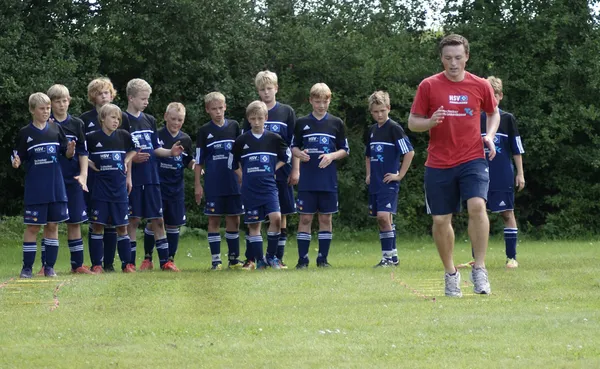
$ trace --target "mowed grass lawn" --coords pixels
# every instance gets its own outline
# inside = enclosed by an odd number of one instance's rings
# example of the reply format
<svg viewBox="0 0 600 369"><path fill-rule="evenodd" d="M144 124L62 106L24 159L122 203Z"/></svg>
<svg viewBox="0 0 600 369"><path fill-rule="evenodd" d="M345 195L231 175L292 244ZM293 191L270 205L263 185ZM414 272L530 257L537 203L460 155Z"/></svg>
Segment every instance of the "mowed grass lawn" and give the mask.
<svg viewBox="0 0 600 369"><path fill-rule="evenodd" d="M209 271L209 251L205 240L183 239L176 262L182 273L154 271L133 274L69 275L68 249L63 238L57 268L59 278L51 280L41 277L26 281L17 279L22 257L20 239L1 240L0 253L0 368L152 368L276 368L280 367L303 368L482 368L600 368L600 242L522 242L518 245L520 269L505 270L502 240L492 241L487 263L493 292L488 296L473 295L467 271L462 272L464 298L454 299L443 297L443 272L432 240L398 241L402 266L392 269L372 269L380 256L377 234L373 231L373 243L334 239L330 259L332 269L293 270L297 256L295 240L289 242L286 259L292 268L284 271ZM470 260L469 244L460 238L455 254L457 263ZM312 243L311 256L314 262L316 242ZM39 268L38 254L34 272Z"/></svg>

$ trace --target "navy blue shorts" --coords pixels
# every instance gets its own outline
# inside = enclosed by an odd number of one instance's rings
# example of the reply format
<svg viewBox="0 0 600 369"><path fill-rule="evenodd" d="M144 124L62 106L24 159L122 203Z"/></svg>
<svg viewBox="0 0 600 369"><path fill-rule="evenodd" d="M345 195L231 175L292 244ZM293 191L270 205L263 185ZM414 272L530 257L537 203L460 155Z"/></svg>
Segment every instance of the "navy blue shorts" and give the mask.
<svg viewBox="0 0 600 369"><path fill-rule="evenodd" d="M262 193L259 200L255 197L248 197L244 198L244 211L245 209L244 221L246 224L262 222L267 219L269 214L276 212L280 212L280 208L278 200L278 195L274 193L267 195Z"/></svg>
<svg viewBox="0 0 600 369"><path fill-rule="evenodd" d="M85 222L88 220L87 208L86 203L84 197L84 192L79 183L75 183L71 184L65 184L66 192L68 199L68 207L69 219L65 222L68 224L77 224Z"/></svg>
<svg viewBox="0 0 600 369"><path fill-rule="evenodd" d="M298 191L297 204L298 213L303 214L313 214L317 213L326 214L332 214L338 212L338 192L313 191Z"/></svg>
<svg viewBox="0 0 600 369"><path fill-rule="evenodd" d="M168 200L163 197L163 217L165 225L174 226L180 226L186 224L186 211L184 199L170 199Z"/></svg>
<svg viewBox="0 0 600 369"><path fill-rule="evenodd" d="M296 213L296 205L294 197L293 186L288 185L287 181L277 181L278 197L282 215L292 214Z"/></svg>
<svg viewBox="0 0 600 369"><path fill-rule="evenodd" d="M428 214L435 215L445 215L460 212L462 203L465 203L469 199L477 197L487 200L489 184L489 171L486 159L476 159L451 168L442 169L426 167L425 172L425 193L427 210Z"/></svg>
<svg viewBox="0 0 600 369"><path fill-rule="evenodd" d="M230 195L228 196L224 196L206 197L206 204L204 214L210 216L231 216L240 215L244 214L244 208L242 204L242 200L241 195Z"/></svg>
<svg viewBox="0 0 600 369"><path fill-rule="evenodd" d="M129 196L129 217L136 218L155 219L163 217L162 200L160 188L160 185L150 184L148 185L134 186Z"/></svg>
<svg viewBox="0 0 600 369"><path fill-rule="evenodd" d="M490 211L496 213L500 213L506 211L514 210L514 192L491 192L491 190L488 194L487 207Z"/></svg>
<svg viewBox="0 0 600 369"><path fill-rule="evenodd" d="M369 216L376 217L378 212L387 212L392 214L396 214L397 209L398 197L398 193L392 192L387 193L371 194L369 197Z"/></svg>
<svg viewBox="0 0 600 369"><path fill-rule="evenodd" d="M24 216L24 224L31 225L44 225L48 223L60 223L69 219L69 214L67 202L55 202L53 203L25 205Z"/></svg>
<svg viewBox="0 0 600 369"><path fill-rule="evenodd" d="M128 225L129 221L128 210L128 203L120 203L108 202L97 200L92 200L92 203L90 207L90 223L101 224L107 226L112 226L116 227Z"/></svg>

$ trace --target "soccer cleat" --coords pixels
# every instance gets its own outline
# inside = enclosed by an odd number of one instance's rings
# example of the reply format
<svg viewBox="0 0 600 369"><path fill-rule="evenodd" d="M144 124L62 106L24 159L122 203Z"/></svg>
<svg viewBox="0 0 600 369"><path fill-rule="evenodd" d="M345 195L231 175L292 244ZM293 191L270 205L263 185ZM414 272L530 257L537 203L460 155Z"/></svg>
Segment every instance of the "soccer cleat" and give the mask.
<svg viewBox="0 0 600 369"><path fill-rule="evenodd" d="M333 266L326 261L328 260L318 260L317 263L317 267L320 268L329 268Z"/></svg>
<svg viewBox="0 0 600 369"><path fill-rule="evenodd" d="M44 276L47 277L53 278L57 277L57 274L55 272L53 267L45 266L44 269Z"/></svg>
<svg viewBox="0 0 600 369"><path fill-rule="evenodd" d="M134 264L130 263L128 264L126 264L125 268L122 269L123 273L134 273L136 272L136 268Z"/></svg>
<svg viewBox="0 0 600 369"><path fill-rule="evenodd" d="M307 263L298 263L295 268L299 270L302 269L308 269L309 264Z"/></svg>
<svg viewBox="0 0 600 369"><path fill-rule="evenodd" d="M459 264L454 267L457 269L462 269L466 268L473 267L475 261L473 260L466 263L460 264Z"/></svg>
<svg viewBox="0 0 600 369"><path fill-rule="evenodd" d="M37 276L44 276L44 267L43 264L40 270L36 275Z"/></svg>
<svg viewBox="0 0 600 369"><path fill-rule="evenodd" d="M87 266L83 266L83 265L79 267L71 270L71 273L76 274L96 274L90 270ZM113 270L114 272L114 269Z"/></svg>
<svg viewBox="0 0 600 369"><path fill-rule="evenodd" d="M268 263L263 260L259 260L256 264L256 269L259 270L266 270L269 265Z"/></svg>
<svg viewBox="0 0 600 369"><path fill-rule="evenodd" d="M244 264L241 260L237 259L233 259L228 261L228 268L231 269L239 269L243 268Z"/></svg>
<svg viewBox="0 0 600 369"><path fill-rule="evenodd" d="M462 297L462 293L460 288L461 276L457 269L456 274L452 275L448 273L445 274L445 295L451 297Z"/></svg>
<svg viewBox="0 0 600 369"><path fill-rule="evenodd" d="M164 271L180 272L180 271L176 266L173 261L167 261L162 267L161 265L161 269Z"/></svg>
<svg viewBox="0 0 600 369"><path fill-rule="evenodd" d="M279 259L276 257L271 258L273 259L267 259L267 264L273 269L280 270L281 268Z"/></svg>
<svg viewBox="0 0 600 369"><path fill-rule="evenodd" d="M140 270L143 271L148 270L152 270L153 268L153 263L151 259L144 259L142 263L141 262Z"/></svg>
<svg viewBox="0 0 600 369"><path fill-rule="evenodd" d="M105 272L115 272L115 269L113 264L105 264L103 268Z"/></svg>
<svg viewBox="0 0 600 369"><path fill-rule="evenodd" d="M253 261L249 260L246 260L242 267L242 270L247 270L247 271L256 269L256 265Z"/></svg>
<svg viewBox="0 0 600 369"><path fill-rule="evenodd" d="M512 269L517 268L519 264L518 264L517 260L513 258L509 258L506 263L506 268Z"/></svg>
<svg viewBox="0 0 600 369"><path fill-rule="evenodd" d="M399 263L394 263L392 260L383 258L380 262L374 266L374 268L378 268L382 267L385 268L395 266L399 265L397 264Z"/></svg>
<svg viewBox="0 0 600 369"><path fill-rule="evenodd" d="M104 271L102 267L103 266L98 265L94 265L93 267L92 265L91 271L95 274L102 274Z"/></svg>
<svg viewBox="0 0 600 369"><path fill-rule="evenodd" d="M279 267L279 269L288 269L288 266L280 259L278 259Z"/></svg>
<svg viewBox="0 0 600 369"><path fill-rule="evenodd" d="M487 270L484 268L473 268L470 275L470 279L474 285L473 289L475 294L491 294L491 288L489 283Z"/></svg>
<svg viewBox="0 0 600 369"><path fill-rule="evenodd" d="M222 263L215 263L211 266L210 270L214 271L218 271L222 270Z"/></svg>
<svg viewBox="0 0 600 369"><path fill-rule="evenodd" d="M30 268L22 268L21 272L20 273L20 278L25 279L31 279L32 277L32 269Z"/></svg>

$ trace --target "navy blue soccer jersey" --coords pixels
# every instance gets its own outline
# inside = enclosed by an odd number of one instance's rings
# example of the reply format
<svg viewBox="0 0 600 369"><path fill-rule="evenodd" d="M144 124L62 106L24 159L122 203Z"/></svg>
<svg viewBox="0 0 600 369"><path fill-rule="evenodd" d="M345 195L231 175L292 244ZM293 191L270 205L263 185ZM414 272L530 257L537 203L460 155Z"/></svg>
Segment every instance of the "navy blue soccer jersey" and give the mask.
<svg viewBox="0 0 600 369"><path fill-rule="evenodd" d="M525 151L517 127L516 120L512 114L504 111L500 111L500 125L494 138L494 142L496 147L496 157L492 160L488 160L490 181L489 188L489 192L510 192L514 191L514 169L512 161L513 155L522 155ZM481 114L481 128L482 136L486 135L486 114ZM488 158L488 150L486 146L485 150L486 154L486 158Z"/></svg>
<svg viewBox="0 0 600 369"><path fill-rule="evenodd" d="M205 124L198 130L196 148L196 164L204 166L205 175L204 186L204 191L208 197L239 195L240 191L236 175L231 168L232 152L235 140L240 136L240 127L238 121L226 119L223 126L219 127L211 121ZM237 168L234 164L233 169Z"/></svg>
<svg viewBox="0 0 600 369"><path fill-rule="evenodd" d="M292 147L292 141L295 129L296 116L294 110L288 105L277 102L274 107L268 111L268 117L265 123L264 129L279 134L284 140L288 147ZM292 166L291 165L291 151L287 154L290 159L287 163L276 172L276 181L287 181L291 173ZM243 132L249 131L251 128L248 121L244 119L244 128Z"/></svg>
<svg viewBox="0 0 600 369"><path fill-rule="evenodd" d="M335 161L325 168L319 168L319 155L332 153L342 149L349 153L349 147L345 132L345 126L341 119L330 114L326 114L321 120L317 120L311 113L307 116L299 118L296 123L296 127L292 145L302 150L307 150L310 157L309 162L300 162L300 178L298 186L298 191L314 191L337 192L338 188L337 181L337 166Z"/></svg>
<svg viewBox="0 0 600 369"><path fill-rule="evenodd" d="M172 136L166 127L158 130L158 135L161 146L167 149L171 149L173 145L179 141L185 150L181 155L173 157L158 157L160 186L163 201L167 200L178 200L184 198L184 170L193 159L192 150L192 143L191 139L186 133L179 131L176 136Z"/></svg>
<svg viewBox="0 0 600 369"><path fill-rule="evenodd" d="M62 128L69 142L70 141L76 141L75 155L72 159L68 159L64 156L60 156L59 159L61 166L62 173L64 177L65 184L73 184L77 182L74 177L80 175L80 166L79 161L82 160L87 160L88 153L87 148L84 126L83 121L79 118L68 115L64 121L60 122L53 118L55 122Z"/></svg>
<svg viewBox="0 0 600 369"><path fill-rule="evenodd" d="M101 130L93 132L87 135L87 140L90 160L94 163L99 172L95 172L95 178L91 192L92 200L119 203L128 203L128 196L126 182L125 164L124 162L127 153L136 149L130 133L122 129L118 129L109 135Z"/></svg>
<svg viewBox="0 0 600 369"><path fill-rule="evenodd" d="M58 156L65 154L68 141L62 128L54 122L48 121L44 129L39 129L31 123L20 130L17 137L16 150L26 171L24 201L25 205L44 204L56 202L67 202L64 180Z"/></svg>
<svg viewBox="0 0 600 369"><path fill-rule="evenodd" d="M158 172L158 160L153 150L161 147L158 138L156 121L153 116L141 112L138 118L126 112L129 123L129 131L131 138L135 144L136 148L141 149L141 152L150 153L150 158L146 162L140 163L132 163L132 181L134 186L153 184L160 184Z"/></svg>
<svg viewBox="0 0 600 369"><path fill-rule="evenodd" d="M385 174L390 173L398 173L402 156L413 150L409 139L400 125L389 118L380 128L377 123L373 124L369 130L368 140L365 151L365 156L370 159L370 176L369 193L374 194L394 192L398 193L400 183L396 181L387 184L383 182Z"/></svg>
<svg viewBox="0 0 600 369"><path fill-rule="evenodd" d="M263 134L258 138L250 131L248 131L236 139L233 150L233 163L241 163L242 175L242 196L248 198L253 196L253 201L259 200L265 195L271 195L277 192L277 187L275 179L275 169L278 162L288 162L288 148L281 136L265 130Z"/></svg>
<svg viewBox="0 0 600 369"><path fill-rule="evenodd" d="M82 113L79 118L83 121L85 134L88 135L89 133L101 130L101 127L98 116L98 112L96 109L92 109L92 110ZM125 130L129 131L129 123L128 116L122 111L122 124L119 128L125 129Z"/></svg>

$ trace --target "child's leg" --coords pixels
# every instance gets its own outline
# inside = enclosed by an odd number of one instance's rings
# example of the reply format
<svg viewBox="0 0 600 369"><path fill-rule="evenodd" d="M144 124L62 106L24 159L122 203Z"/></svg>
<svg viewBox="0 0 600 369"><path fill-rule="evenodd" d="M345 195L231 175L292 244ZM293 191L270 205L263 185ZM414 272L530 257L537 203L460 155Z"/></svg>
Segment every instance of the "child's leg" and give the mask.
<svg viewBox="0 0 600 369"><path fill-rule="evenodd" d="M515 211L509 210L500 213L505 225L504 231L504 235L506 255L507 259L516 259L516 250L518 238L518 230L514 212Z"/></svg>
<svg viewBox="0 0 600 369"><path fill-rule="evenodd" d="M90 256L92 264L92 269L98 269L102 270L101 263L102 265L102 258L104 254L103 246L104 232L104 225L97 223L91 223L92 231L89 238L89 244Z"/></svg>
<svg viewBox="0 0 600 369"><path fill-rule="evenodd" d="M68 245L69 247L71 258L71 266L72 270L76 270L77 268L82 267L84 258L83 251L83 242L81 234L81 224L67 224Z"/></svg>
<svg viewBox="0 0 600 369"><path fill-rule="evenodd" d="M117 237L117 248L119 256L121 260L121 269L125 270L128 264L132 264L131 260L132 256L131 253L131 249L130 238L128 234L128 227L124 225L116 227Z"/></svg>
<svg viewBox="0 0 600 369"><path fill-rule="evenodd" d="M332 237L332 214L324 214L318 213L319 227L318 239L319 243L319 251L317 259L317 264L322 263L326 263L328 255L330 248Z"/></svg>
<svg viewBox="0 0 600 369"><path fill-rule="evenodd" d="M144 259L152 261L155 244L154 232L152 231L152 227L151 222L147 222L146 226L144 229Z"/></svg>
<svg viewBox="0 0 600 369"><path fill-rule="evenodd" d="M280 234L281 226L281 213L277 212L273 212L268 214L269 220L269 225L267 233L268 237L267 252L266 258L268 262L276 257L278 246Z"/></svg>
<svg viewBox="0 0 600 369"><path fill-rule="evenodd" d="M226 232L225 236L228 247L228 260L230 261L237 260L240 256L239 233L240 218L239 215L234 215L230 216L226 216L225 220L226 224Z"/></svg>
<svg viewBox="0 0 600 369"><path fill-rule="evenodd" d="M30 273L33 266L36 254L37 248L37 236L40 230L41 226L39 225L26 225L23 238L24 239L23 246L23 269L28 269Z"/></svg>
<svg viewBox="0 0 600 369"><path fill-rule="evenodd" d="M262 222L252 223L248 224L249 232L250 235L249 240L250 249L252 250L252 255L257 263L262 261L264 264L263 241L261 234L261 228Z"/></svg>
<svg viewBox="0 0 600 369"><path fill-rule="evenodd" d="M391 220L391 213L387 212L377 212L377 219L379 231L379 236L381 244L382 256L382 261L392 262L393 252L394 234L392 229Z"/></svg>
<svg viewBox="0 0 600 369"><path fill-rule="evenodd" d="M130 249L131 258L130 262L135 265L137 244L136 237L137 239L136 233L140 223L141 219L138 217L129 217L129 224L127 225L127 229L130 240L131 251Z"/></svg>
<svg viewBox="0 0 600 369"><path fill-rule="evenodd" d="M298 262L299 265L308 265L309 261L308 257L311 239L311 227L314 214L300 214L298 229L297 240L299 257Z"/></svg>
<svg viewBox="0 0 600 369"><path fill-rule="evenodd" d="M103 255L103 259L105 268L109 269L113 268L114 261L117 245L117 233L115 228L111 226L107 226L104 230L103 243L104 248Z"/></svg>
<svg viewBox="0 0 600 369"><path fill-rule="evenodd" d="M58 253L59 244L58 237L58 224L49 222L44 227L44 232L46 235L45 241L46 251L46 262L45 267L49 268L53 268L57 259Z"/></svg>
<svg viewBox="0 0 600 369"><path fill-rule="evenodd" d="M155 238L156 247L159 258L161 269L169 260L169 247L164 226L163 218L155 218L151 219L151 223Z"/></svg>
<svg viewBox="0 0 600 369"><path fill-rule="evenodd" d="M215 266L222 263L220 255L220 247L221 241L220 230L221 216L208 216L208 239L211 255L211 261L213 266Z"/></svg>
<svg viewBox="0 0 600 369"><path fill-rule="evenodd" d="M180 232L180 228L181 227L177 226L166 225L167 241L168 241L169 249L169 261L173 261L175 256L178 249L179 238Z"/></svg>
<svg viewBox="0 0 600 369"><path fill-rule="evenodd" d="M287 215L282 214L281 217L281 224L280 233L277 250L276 255L276 256L279 260L283 260L287 238Z"/></svg>

